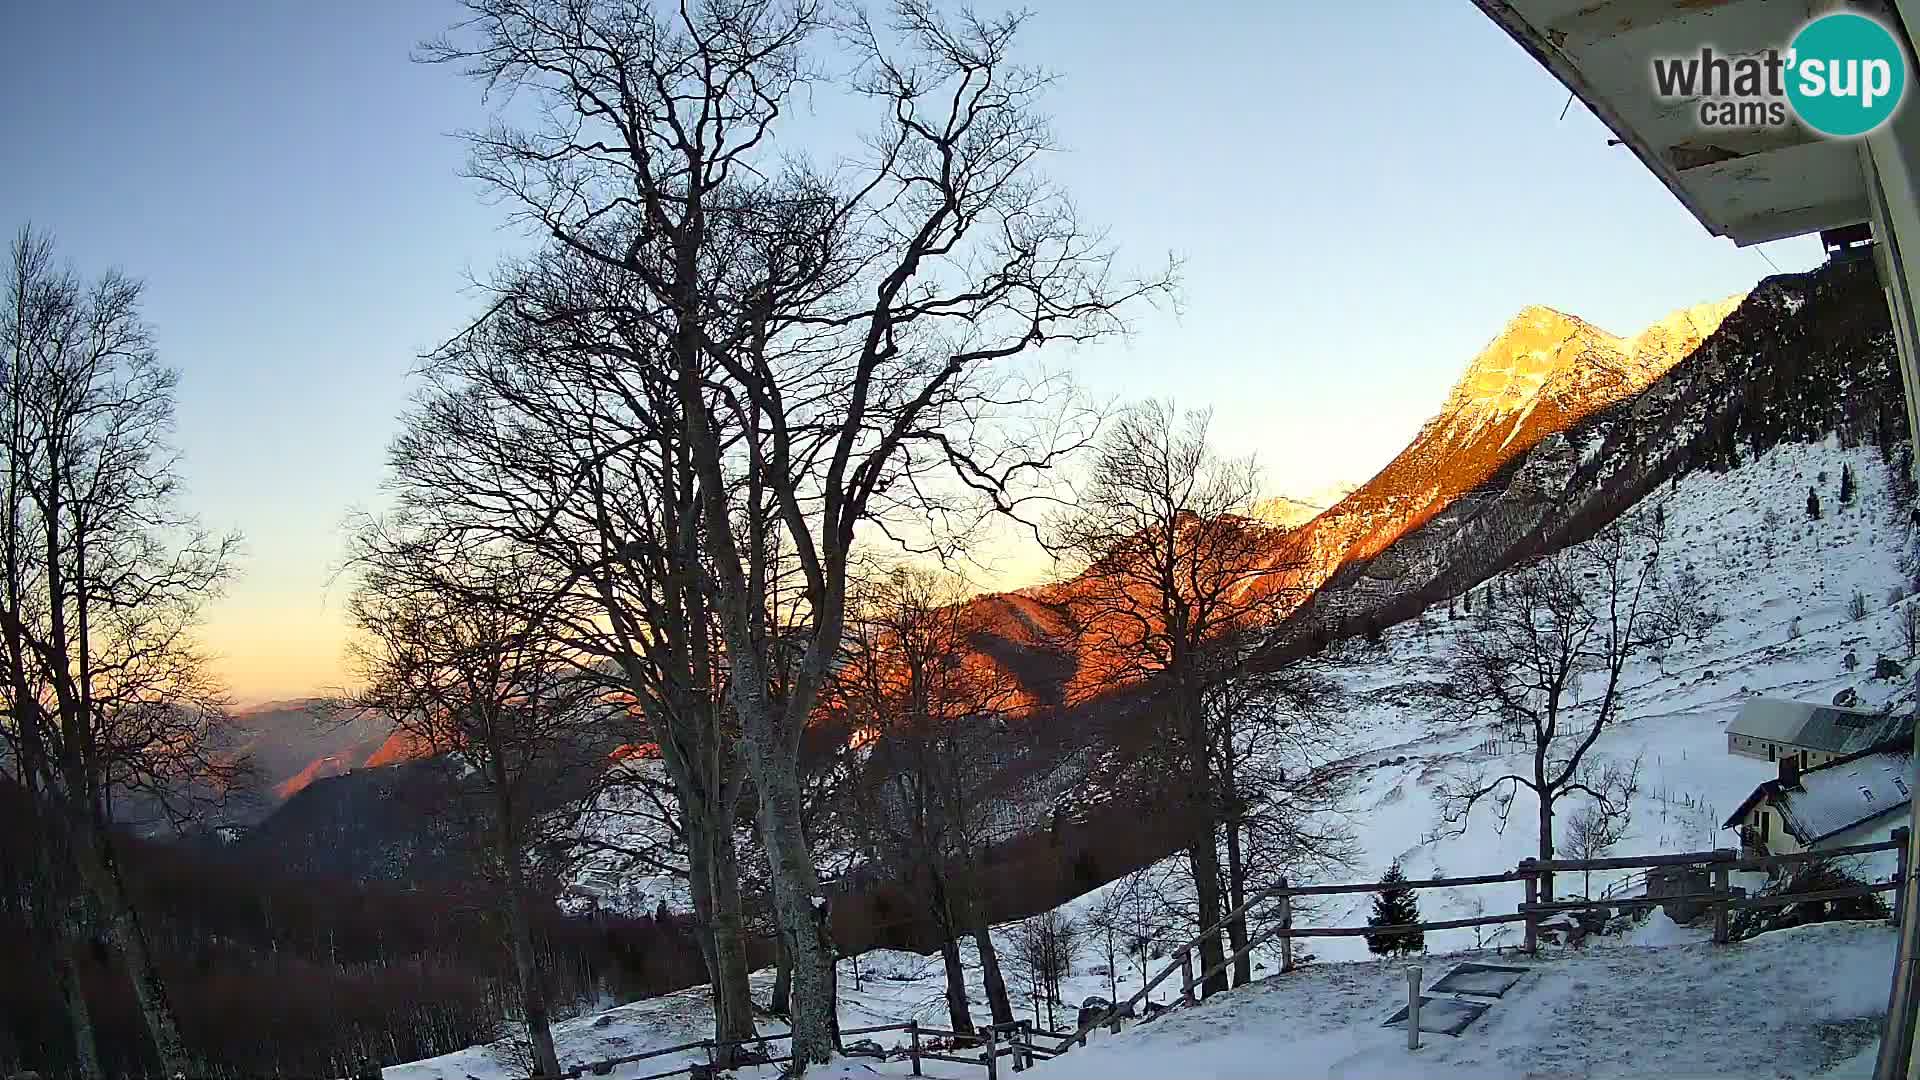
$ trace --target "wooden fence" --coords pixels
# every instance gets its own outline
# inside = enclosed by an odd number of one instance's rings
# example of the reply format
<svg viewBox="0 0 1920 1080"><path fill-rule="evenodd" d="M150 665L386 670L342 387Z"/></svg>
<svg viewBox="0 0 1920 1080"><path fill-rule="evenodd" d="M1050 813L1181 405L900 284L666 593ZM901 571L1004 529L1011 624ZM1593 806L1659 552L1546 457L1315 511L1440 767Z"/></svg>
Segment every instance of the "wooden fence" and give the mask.
<svg viewBox="0 0 1920 1080"><path fill-rule="evenodd" d="M1730 915L1735 910L1858 897L1888 891L1896 893L1891 915L1896 923L1903 917L1901 884L1909 873L1906 828L1902 827L1888 841L1785 855L1743 856L1730 849L1673 854L1578 860L1523 860L1515 870L1498 874L1406 880L1399 886L1419 890L1524 882L1525 898L1514 912L1388 926L1294 927L1293 898L1381 892L1386 887L1377 882L1292 886L1285 879L1256 895L1175 949L1166 965L1132 997L1079 1024L1073 1032L1049 1031L1026 1021L991 1025L969 1034L907 1022L841 1030L842 1037L904 1031L913 1075L920 1077L925 1059L981 1067L989 1080L998 1080L1000 1061L1006 1057L1016 1072L1085 1044L1092 1030L1104 1026L1115 1032L1160 985L1179 972L1182 1004L1197 1002L1196 988L1259 948L1278 942L1282 973L1294 970L1293 943L1296 939L1377 935L1524 923L1524 952L1537 952L1542 924L1554 915L1599 909L1649 908L1675 903L1703 905L1712 908L1715 943L1731 942ZM1729 883L1731 872L1779 869L1810 861L1857 856L1896 850L1899 872L1890 880L1837 889L1749 897ZM1598 870L1644 871L1669 867L1706 867L1713 880L1708 890L1653 897L1604 896L1547 902L1540 899L1543 881L1552 876ZM766 1053L767 1044L791 1039L784 1033L731 1042L705 1039L575 1066L553 1077L534 1076L529 1080L569 1080L610 1076L617 1067L700 1050L708 1061L618 1079L657 1080L683 1075L711 1075L721 1047L755 1048L749 1059L753 1064L791 1061L791 1053L776 1056ZM1202 940L1223 935L1228 925L1265 903L1278 903L1278 919L1240 948L1195 974L1195 960ZM923 1045L922 1038L945 1040L938 1048Z"/></svg>
<svg viewBox="0 0 1920 1080"><path fill-rule="evenodd" d="M1038 1061L1058 1056L1064 1050L1039 1043L1041 1037L1071 1042L1074 1033L1042 1029L1027 1021L989 1025L969 1034L910 1021L840 1030L841 1038L898 1031L907 1034L906 1050L914 1077L923 1075L921 1062L929 1060L983 1067L989 1080L997 1080L1001 1059L1008 1058L1013 1072L1023 1071ZM721 1048L752 1049L738 1060L740 1064L777 1064L791 1061L792 1053L774 1055L766 1052L766 1044L792 1040L786 1032L744 1040L703 1039L577 1065L553 1075L534 1075L528 1080L582 1080L587 1077L606 1077L622 1066L698 1051L706 1055L706 1062L692 1062L669 1069L623 1077L619 1080L659 1080L679 1076L709 1075L715 1071ZM924 1045L922 1038L946 1042ZM979 1053L963 1052L975 1048Z"/></svg>

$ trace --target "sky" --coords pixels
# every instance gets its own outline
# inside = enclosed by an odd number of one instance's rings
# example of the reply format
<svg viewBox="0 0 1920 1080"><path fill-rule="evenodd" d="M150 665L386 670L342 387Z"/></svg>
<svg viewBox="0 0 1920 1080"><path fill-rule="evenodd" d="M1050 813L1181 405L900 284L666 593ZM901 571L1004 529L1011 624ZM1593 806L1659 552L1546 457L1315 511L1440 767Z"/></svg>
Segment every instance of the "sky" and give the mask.
<svg viewBox="0 0 1920 1080"><path fill-rule="evenodd" d="M1214 438L1227 453L1255 455L1270 493L1305 493L1366 479L1409 440L1472 358L1522 306L1544 303L1625 336L1674 309L1747 290L1765 274L1813 265L1819 246L1804 237L1746 250L1709 236L1608 132L1557 83L1466 0L1403 0L1366 4L1032 0L1020 57L1060 76L1047 101L1062 150L1043 164L1091 221L1107 227L1125 262L1147 269L1173 255L1182 262L1180 304L1139 315L1129 338L1054 357L1101 399L1165 398L1214 409ZM182 371L177 432L191 507L211 526L245 535L239 578L210 611L204 637L238 697L251 701L321 692L344 684L343 523L352 510L378 505L384 455L419 357L479 306L469 282L528 241L460 170L466 154L453 132L485 123L488 104L455 70L411 62L412 47L460 17L451 0L199 0L193 3L14 0L0 6L0 39L12 44L0 75L0 228L47 228L76 267L91 274L115 265L143 279L163 359ZM844 127L857 113L801 117L802 130Z"/></svg>

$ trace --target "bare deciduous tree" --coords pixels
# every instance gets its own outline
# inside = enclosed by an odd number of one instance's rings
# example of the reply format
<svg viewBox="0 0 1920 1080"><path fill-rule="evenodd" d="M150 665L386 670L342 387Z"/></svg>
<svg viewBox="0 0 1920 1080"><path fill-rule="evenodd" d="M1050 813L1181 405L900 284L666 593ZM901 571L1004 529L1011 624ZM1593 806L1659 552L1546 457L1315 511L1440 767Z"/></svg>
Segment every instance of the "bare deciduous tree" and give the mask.
<svg viewBox="0 0 1920 1080"><path fill-rule="evenodd" d="M562 582L572 598L547 625L587 674L629 700L634 721L628 743L655 746L675 803L657 816L681 838L684 863L667 869L687 876L712 993L720 1061L755 1033L746 957L746 928L735 829L748 789L727 694L725 652L702 563L705 547L690 458L680 438L676 396L646 366L659 341L648 319L648 298L609 268L570 249L556 249L504 267L495 286L499 300L485 316L427 358L427 387L391 450L388 487L405 528L454 551L503 546L531 560ZM647 809L652 791L637 766L615 773L628 792L610 793L606 806ZM662 852L633 849L630 858L657 861Z"/></svg>
<svg viewBox="0 0 1920 1080"><path fill-rule="evenodd" d="M1586 803L1568 819L1565 847L1569 855L1580 860L1598 859L1623 838L1631 821L1630 800L1632 792L1628 791L1625 798L1616 800L1611 805L1597 801ZM1591 869L1583 872L1582 897L1591 898ZM1637 775L1637 767L1628 775Z"/></svg>
<svg viewBox="0 0 1920 1080"><path fill-rule="evenodd" d="M1125 410L1103 438L1076 506L1054 522L1054 543L1080 572L1069 603L1079 630L1083 670L1088 681L1140 680L1152 687L1162 705L1158 744L1169 754L1172 793L1193 831L1186 853L1192 865L1200 928L1212 927L1226 914L1220 888L1219 827L1226 814L1205 695L1233 673L1237 634L1262 621L1274 608L1267 587L1281 568L1274 559L1273 530L1248 516L1258 489L1252 461L1219 458L1208 441L1208 412L1178 413L1170 403L1146 402ZM1199 943L1203 969L1219 968L1226 956L1218 935L1209 933ZM1228 988L1224 969L1207 977L1206 994Z"/></svg>
<svg viewBox="0 0 1920 1080"><path fill-rule="evenodd" d="M1202 699L1211 731L1214 771L1224 810L1220 830L1223 841L1225 905L1234 910L1247 909L1249 900L1285 876L1296 883L1351 865L1358 848L1342 812L1352 772L1340 762L1346 750L1339 686L1305 663L1269 671L1245 671L1208 689ZM1277 906L1259 906L1228 921L1228 945L1238 956L1233 971L1235 986L1252 980L1252 955L1242 953L1250 939L1249 918L1278 918Z"/></svg>
<svg viewBox="0 0 1920 1080"><path fill-rule="evenodd" d="M1047 1028L1056 1027L1056 1010L1061 1004L1061 985L1071 975L1080 944L1081 927L1075 920L1055 909L1034 916L1017 925L1012 936L1012 953L1014 964L1028 985L1035 1012L1035 1024L1041 1023L1041 1009L1044 1004Z"/></svg>
<svg viewBox="0 0 1920 1080"><path fill-rule="evenodd" d="M973 647L978 628L961 582L913 567L897 567L863 581L848 637L847 658L836 677L831 696L853 728L849 748L855 756L852 815L865 841L902 882L918 890L940 934L947 975L950 1018L955 1031L972 1032L958 942L969 933L978 941L994 1022L1011 1021L1011 1008L985 921L976 880L985 839L981 826L997 765L990 748L997 723L1014 707L1018 689L1012 678Z"/></svg>
<svg viewBox="0 0 1920 1080"><path fill-rule="evenodd" d="M478 842L481 867L491 882L513 965L534 1073L559 1075L545 984L537 962L530 906L559 869L558 860L571 846L570 815L561 809L591 803L591 786L602 773L608 711L601 684L558 650L553 628L570 594L542 577L542 568L510 553L491 559L446 558L432 542L399 540L378 529L358 538L354 563L361 579L349 603L349 615L360 636L353 655L364 685L348 702L353 708L377 711L431 752L455 755L470 772L453 790L474 793L473 803L453 806Z"/></svg>
<svg viewBox="0 0 1920 1080"><path fill-rule="evenodd" d="M1597 740L1620 719L1621 678L1628 661L1665 631L1651 614L1658 589L1664 515L1644 511L1622 516L1585 543L1542 556L1516 572L1508 598L1457 633L1461 692L1471 709L1521 732L1532 753L1527 771L1449 779L1439 787L1442 821L1464 832L1473 807L1491 799L1501 828L1506 825L1517 791L1526 790L1535 797L1539 859L1554 857L1554 818L1557 801L1568 794L1584 794L1611 814L1623 813L1637 784L1637 764L1603 763L1589 756ZM1552 900L1552 875L1542 878L1543 900Z"/></svg>
<svg viewBox="0 0 1920 1080"><path fill-rule="evenodd" d="M227 790L238 777L217 755L228 702L192 636L202 609L228 578L236 538L210 536L175 505L180 482L170 436L178 374L160 363L141 309L141 283L114 272L89 285L56 264L50 239L23 229L12 248L6 311L0 317L7 361L0 440L6 471L0 635L4 645L4 732L40 823L41 861L53 932L68 958L63 989L82 1073L97 1075L99 1063L73 957L95 918L124 965L157 1063L166 1075L193 1068L115 853L116 796L140 795L143 805L167 809L177 800Z"/></svg>
<svg viewBox="0 0 1920 1080"><path fill-rule="evenodd" d="M473 173L513 203L545 237L619 274L652 301L633 309L648 324L652 346L636 363L675 397L674 431L689 459L705 573L725 646L729 697L741 728L740 752L758 790L758 826L770 859L778 931L794 962L794 1048L798 1068L830 1054L831 974L812 933L819 884L804 826L797 764L801 735L841 644L855 528L911 506L923 521L971 507L1014 509L1022 483L1080 438L1071 421L1037 444L1007 451L997 437L1005 414L1052 395L997 368L997 363L1052 341L1090 341L1120 331L1119 307L1165 289L1165 279L1116 282L1106 246L1033 171L1051 139L1035 104L1049 79L1015 64L1010 53L1021 19L945 18L921 0L902 0L885 28L855 12L841 29L857 73L847 89L876 106L880 124L865 159L818 171L788 154L776 131L795 94L817 82L824 17L812 0L757 0L664 7L607 0L469 0L470 19L424 51L427 60L459 64L490 88L516 89L538 101L533 128L500 127L472 136ZM790 559L800 573L793 638L776 631L767 598L775 559ZM936 476L957 476L960 501L935 493Z"/></svg>

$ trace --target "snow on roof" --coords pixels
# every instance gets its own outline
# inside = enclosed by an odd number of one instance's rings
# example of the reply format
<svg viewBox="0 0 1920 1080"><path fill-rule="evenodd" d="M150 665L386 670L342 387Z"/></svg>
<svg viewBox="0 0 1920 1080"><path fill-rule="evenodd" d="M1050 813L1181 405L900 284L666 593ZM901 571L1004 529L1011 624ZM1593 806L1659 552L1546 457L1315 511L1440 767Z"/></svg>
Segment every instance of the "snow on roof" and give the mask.
<svg viewBox="0 0 1920 1080"><path fill-rule="evenodd" d="M1911 729L1913 718L1910 714L1881 715L1870 711L1814 703L1755 697L1745 701L1738 716L1726 728L1728 734L1779 742L1830 753L1849 754L1875 746Z"/></svg>
<svg viewBox="0 0 1920 1080"><path fill-rule="evenodd" d="M1800 773L1798 783L1789 787L1777 780L1770 782L1772 806L1780 813L1783 826L1804 844L1812 844L1841 831L1909 804L1913 777L1911 752L1906 748L1893 747L1860 754Z"/></svg>

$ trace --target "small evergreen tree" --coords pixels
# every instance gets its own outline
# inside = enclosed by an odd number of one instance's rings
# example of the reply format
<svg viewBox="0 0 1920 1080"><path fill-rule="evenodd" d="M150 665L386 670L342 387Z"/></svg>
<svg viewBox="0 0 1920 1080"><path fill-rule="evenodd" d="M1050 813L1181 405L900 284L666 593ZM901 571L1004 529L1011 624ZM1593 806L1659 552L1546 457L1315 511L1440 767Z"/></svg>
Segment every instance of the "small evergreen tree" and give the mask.
<svg viewBox="0 0 1920 1080"><path fill-rule="evenodd" d="M1821 516L1820 502L1814 488L1810 486L1807 503L1807 515L1810 520L1819 520Z"/></svg>
<svg viewBox="0 0 1920 1080"><path fill-rule="evenodd" d="M1841 474L1839 494L1839 502L1843 505L1851 504L1855 491L1855 484L1850 465L1843 464L1843 469Z"/></svg>
<svg viewBox="0 0 1920 1080"><path fill-rule="evenodd" d="M1417 900L1413 889L1404 884L1407 880L1396 859L1381 880L1384 890L1374 894L1374 910L1367 923L1371 927L1405 925L1420 922ZM1370 951L1377 955L1401 955L1424 950L1424 931L1415 930L1381 934L1369 933L1365 935Z"/></svg>

